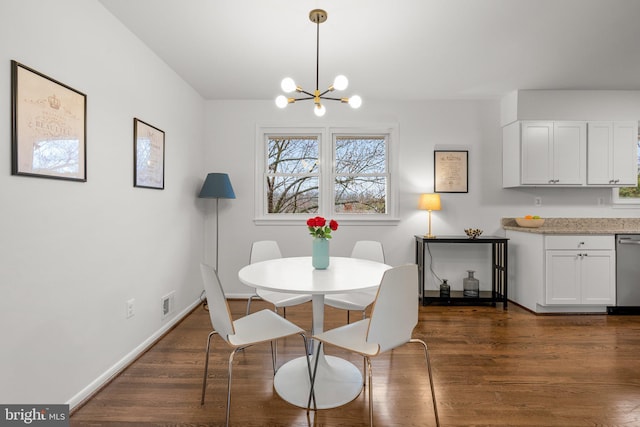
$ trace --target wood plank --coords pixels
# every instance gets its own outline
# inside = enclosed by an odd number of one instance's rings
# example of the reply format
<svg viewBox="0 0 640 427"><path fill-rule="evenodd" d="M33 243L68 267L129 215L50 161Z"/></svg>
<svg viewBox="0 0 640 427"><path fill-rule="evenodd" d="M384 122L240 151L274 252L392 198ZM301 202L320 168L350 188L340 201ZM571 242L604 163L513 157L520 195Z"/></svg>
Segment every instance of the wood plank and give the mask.
<svg viewBox="0 0 640 427"><path fill-rule="evenodd" d="M430 306L420 307L420 319L414 335L426 341L430 349L440 419L443 426L589 426L640 425L640 316L575 315L547 316L535 315L515 305L504 312L500 304L496 307L466 307ZM211 358L205 406L199 405L206 338L211 328L208 313L199 308L71 416L70 426L206 425L215 426L224 425L228 347L216 336ZM310 414L281 400L273 389L269 344L252 347L235 357L232 395L231 424L237 426L368 426L368 408L366 392L347 405ZM420 345L407 345L373 360L374 390L374 422L380 426L434 426L427 374ZM287 309L287 318L305 328L310 329L311 308L309 304ZM279 346L279 363L301 355L300 338L283 340ZM346 323L346 312L326 307L325 330ZM234 317L243 316L247 301L233 299L230 304ZM362 368L362 359L331 347L327 353L344 357ZM252 312L269 306L263 301L252 303Z"/></svg>

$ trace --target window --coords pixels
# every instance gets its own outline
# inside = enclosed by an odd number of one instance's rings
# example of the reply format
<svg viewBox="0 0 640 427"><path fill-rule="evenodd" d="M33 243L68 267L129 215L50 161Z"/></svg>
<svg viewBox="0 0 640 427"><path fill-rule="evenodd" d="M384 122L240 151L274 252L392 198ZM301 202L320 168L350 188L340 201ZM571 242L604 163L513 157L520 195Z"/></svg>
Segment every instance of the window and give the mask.
<svg viewBox="0 0 640 427"><path fill-rule="evenodd" d="M289 221L305 221L311 215L318 215L349 222L396 221L396 207L395 148L397 144L397 131L395 126L379 128L281 128L264 126L259 128L257 135L256 200L256 222Z"/></svg>
<svg viewBox="0 0 640 427"><path fill-rule="evenodd" d="M613 189L613 200L614 204L623 205L636 205L640 204L640 134L638 135L637 150L638 180L639 187L629 187L617 188Z"/></svg>
<svg viewBox="0 0 640 427"><path fill-rule="evenodd" d="M386 192L388 179L387 170L387 137L378 135L364 136L336 136L334 138L334 202L333 213L364 214L386 214L387 204Z"/></svg>
<svg viewBox="0 0 640 427"><path fill-rule="evenodd" d="M266 213L274 214L317 213L319 197L318 193L320 172L318 167L319 145L319 137L314 135L292 135L288 136L276 135L267 135L266 139L267 151L267 171L265 175L266 193Z"/></svg>

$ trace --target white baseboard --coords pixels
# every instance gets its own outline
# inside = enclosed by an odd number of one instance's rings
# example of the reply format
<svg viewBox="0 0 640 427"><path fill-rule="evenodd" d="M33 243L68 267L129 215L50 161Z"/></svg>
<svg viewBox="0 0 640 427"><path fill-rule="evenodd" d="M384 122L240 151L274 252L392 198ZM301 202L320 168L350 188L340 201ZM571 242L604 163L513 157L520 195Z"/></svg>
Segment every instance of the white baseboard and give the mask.
<svg viewBox="0 0 640 427"><path fill-rule="evenodd" d="M134 349L124 357L66 402L72 410L89 398L101 388L119 374L149 348L153 345L169 330L183 319L196 307L202 302L199 298L191 304Z"/></svg>

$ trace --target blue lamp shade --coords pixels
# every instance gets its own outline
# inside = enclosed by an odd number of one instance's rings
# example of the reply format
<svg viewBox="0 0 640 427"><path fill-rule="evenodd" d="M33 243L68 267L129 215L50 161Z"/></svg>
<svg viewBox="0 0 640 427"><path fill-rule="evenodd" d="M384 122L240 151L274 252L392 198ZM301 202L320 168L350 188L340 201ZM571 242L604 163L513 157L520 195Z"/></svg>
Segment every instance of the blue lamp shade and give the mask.
<svg viewBox="0 0 640 427"><path fill-rule="evenodd" d="M230 181L228 174L224 173L209 173L206 178L198 197L201 198L222 198L235 199L235 194Z"/></svg>

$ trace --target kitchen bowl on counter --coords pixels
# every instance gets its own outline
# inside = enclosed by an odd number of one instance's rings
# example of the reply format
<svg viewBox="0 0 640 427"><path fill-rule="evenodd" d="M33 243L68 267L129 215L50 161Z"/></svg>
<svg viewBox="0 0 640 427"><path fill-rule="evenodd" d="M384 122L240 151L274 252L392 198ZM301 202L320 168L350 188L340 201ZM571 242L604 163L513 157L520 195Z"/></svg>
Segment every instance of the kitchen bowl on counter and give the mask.
<svg viewBox="0 0 640 427"><path fill-rule="evenodd" d="M532 228L536 228L540 227L544 224L545 220L544 218L535 218L531 219L527 218L515 218L517 224L521 227Z"/></svg>

